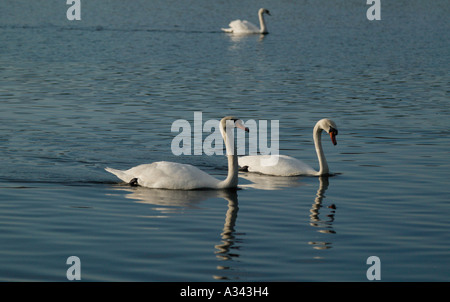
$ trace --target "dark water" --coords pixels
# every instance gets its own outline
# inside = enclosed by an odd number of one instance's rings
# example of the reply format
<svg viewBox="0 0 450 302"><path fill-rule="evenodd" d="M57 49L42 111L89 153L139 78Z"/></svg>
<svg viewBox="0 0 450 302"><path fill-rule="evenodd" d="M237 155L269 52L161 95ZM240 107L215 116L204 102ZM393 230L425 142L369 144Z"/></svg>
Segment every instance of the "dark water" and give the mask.
<svg viewBox="0 0 450 302"><path fill-rule="evenodd" d="M1 1L0 8L0 281L65 281L69 255L81 259L81 279L85 281L206 281L221 280L254 281L366 281L367 257L376 255L381 259L381 281L449 281L450 240L449 169L449 10L448 1L382 1L381 21L367 21L365 1L134 1L82 1L81 21L67 21L65 1ZM227 168L224 156L176 156L171 153L172 123L181 118L193 123L194 112L202 112L203 122L232 114L244 120L280 120L280 154L292 155L318 168L311 132L316 120L330 116L339 125L338 146L323 142L330 169L338 175L328 178L304 177L280 178L241 174L241 190L236 192L148 190L121 185L104 167L126 168L159 160L190 163L219 178L226 178ZM266 6L273 15L266 18L270 35L233 37L219 31L233 19L244 18L257 23L257 8Z"/></svg>

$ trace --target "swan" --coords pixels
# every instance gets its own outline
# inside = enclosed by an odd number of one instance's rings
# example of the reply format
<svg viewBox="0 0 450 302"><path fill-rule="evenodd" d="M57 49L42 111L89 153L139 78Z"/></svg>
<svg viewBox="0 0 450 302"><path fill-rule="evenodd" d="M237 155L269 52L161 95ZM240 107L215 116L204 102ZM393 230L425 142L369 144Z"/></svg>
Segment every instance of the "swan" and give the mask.
<svg viewBox="0 0 450 302"><path fill-rule="evenodd" d="M336 136L338 133L336 123L329 119L322 119L316 123L313 132L313 136L315 147L319 162L320 170L316 171L308 165L292 157L284 155L266 155L244 156L239 158L238 161L241 171L254 172L271 175L280 176L290 176L307 175L314 176L329 175L329 169L322 147L321 138L322 131L325 130L330 136L333 145L337 145Z"/></svg>
<svg viewBox="0 0 450 302"><path fill-rule="evenodd" d="M237 127L242 129L248 132L249 130L244 126L242 121L230 116L226 116L220 122L220 130L226 146L226 151L228 159L228 174L225 180L221 181L192 165L163 161L156 162L149 164L142 164L127 170L118 170L107 167L105 170L117 176L119 179L132 185L137 185L150 188L165 189L191 190L198 189L222 189L237 188L238 182L238 164L236 148L233 139L233 131L226 131L227 127L233 126L230 129Z"/></svg>
<svg viewBox="0 0 450 302"><path fill-rule="evenodd" d="M264 14L270 15L270 13L267 9L263 8L260 8L258 12L259 19L260 23L260 28L250 22L246 21L236 20L230 22L229 27L231 28L222 28L223 31L228 33L241 34L268 34L268 33L264 18Z"/></svg>

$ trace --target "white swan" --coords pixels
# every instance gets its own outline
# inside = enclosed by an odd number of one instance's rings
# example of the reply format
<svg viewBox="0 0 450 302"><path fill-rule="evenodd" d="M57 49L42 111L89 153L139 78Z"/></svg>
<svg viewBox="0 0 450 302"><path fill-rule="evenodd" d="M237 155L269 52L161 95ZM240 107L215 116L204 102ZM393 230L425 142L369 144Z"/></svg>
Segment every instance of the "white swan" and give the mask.
<svg viewBox="0 0 450 302"><path fill-rule="evenodd" d="M286 176L309 175L314 176L329 175L329 169L322 147L321 138L322 131L325 130L330 136L333 144L336 145L336 136L338 132L336 125L331 119L322 119L316 123L313 132L313 136L315 147L319 162L320 169L318 172L303 162L292 157L283 155L261 155L240 157L238 160L239 165L242 171L254 172L271 175L282 176ZM269 163L273 161L273 166Z"/></svg>
<svg viewBox="0 0 450 302"><path fill-rule="evenodd" d="M222 28L223 31L228 33L241 34L268 34L268 33L264 18L264 14L270 15L270 13L267 9L263 8L261 8L258 12L259 19L260 23L260 28L259 28L255 25L245 20L243 21L239 20L235 20L231 22L230 21L229 27L231 28Z"/></svg>
<svg viewBox="0 0 450 302"><path fill-rule="evenodd" d="M232 140L233 136L232 128L237 127L248 132L248 128L244 127L242 121L233 117L227 116L222 119L220 123L220 131L225 142L228 161L228 174L226 179L221 181L192 165L163 161L139 165L128 170L118 170L110 168L106 168L105 170L115 175L120 179L132 185L138 185L151 188L188 190L199 189L219 189L236 188L238 184L238 164L236 146ZM231 131L225 131L228 126Z"/></svg>

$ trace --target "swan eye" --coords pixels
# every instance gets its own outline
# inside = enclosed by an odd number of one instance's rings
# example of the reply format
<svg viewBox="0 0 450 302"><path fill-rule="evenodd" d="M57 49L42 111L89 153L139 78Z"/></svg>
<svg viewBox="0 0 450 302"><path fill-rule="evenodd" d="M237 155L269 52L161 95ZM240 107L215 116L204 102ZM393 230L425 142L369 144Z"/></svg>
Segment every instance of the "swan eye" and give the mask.
<svg viewBox="0 0 450 302"><path fill-rule="evenodd" d="M329 133L333 133L334 135L338 135L338 130L332 127L330 127Z"/></svg>

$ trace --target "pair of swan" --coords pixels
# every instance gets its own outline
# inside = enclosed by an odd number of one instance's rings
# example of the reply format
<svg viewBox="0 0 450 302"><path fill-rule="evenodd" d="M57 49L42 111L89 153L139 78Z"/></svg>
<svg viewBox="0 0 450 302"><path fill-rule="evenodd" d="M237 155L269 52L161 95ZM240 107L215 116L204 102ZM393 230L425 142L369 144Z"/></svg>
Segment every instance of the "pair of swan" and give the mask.
<svg viewBox="0 0 450 302"><path fill-rule="evenodd" d="M240 34L268 34L268 31L265 23L264 14L266 14L270 16L270 12L266 9L263 8L259 9L258 14L260 24L260 28L248 21L235 20L229 23L229 28L222 28L223 31L227 33Z"/></svg>
<svg viewBox="0 0 450 302"><path fill-rule="evenodd" d="M323 131L327 132L330 136L333 144L336 145L336 136L338 132L336 125L331 119L323 119L317 122L314 128L313 135L316 150L319 162L320 170L317 172L307 165L297 159L287 156L279 155L277 164L272 166L268 166L261 163L267 156L245 156L238 159L237 154L236 146L232 140L231 131L227 131L227 127L234 128L239 128L247 132L250 130L244 126L241 120L230 116L226 116L220 122L220 131L225 143L228 162L228 174L225 180L221 181L201 170L191 165L164 161L156 162L149 164L142 164L127 170L120 170L109 168L104 169L120 178L119 179L132 185L137 185L150 188L183 190L206 189L232 189L237 188L238 180L239 165L248 172L255 172L272 175L283 176L306 175L320 176L329 174L328 165L321 144L321 135Z"/></svg>

